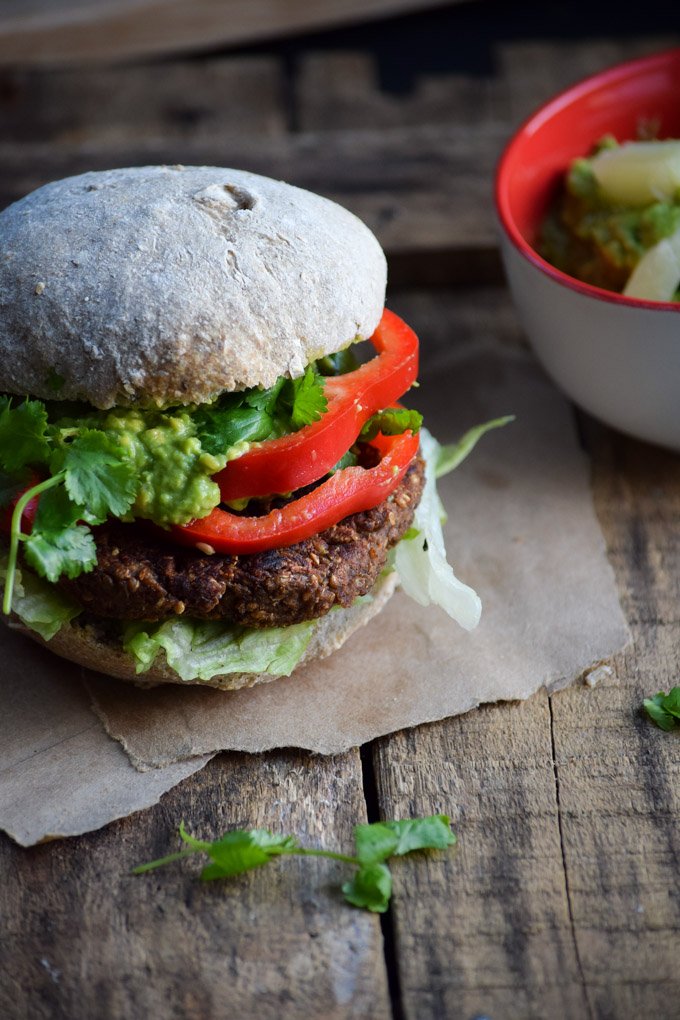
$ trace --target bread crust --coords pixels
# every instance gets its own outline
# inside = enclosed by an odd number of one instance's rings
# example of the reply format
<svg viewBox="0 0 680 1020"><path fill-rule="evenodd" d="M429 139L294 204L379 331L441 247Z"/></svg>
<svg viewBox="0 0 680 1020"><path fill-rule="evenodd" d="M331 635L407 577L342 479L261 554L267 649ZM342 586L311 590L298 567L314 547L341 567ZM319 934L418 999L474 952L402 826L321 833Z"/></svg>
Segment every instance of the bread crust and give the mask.
<svg viewBox="0 0 680 1020"><path fill-rule="evenodd" d="M44 398L83 399L100 408L138 403L152 405L207 402L222 391L272 385L279 375L299 376L310 361L372 335L384 308L386 261L376 238L358 218L337 204L299 188L252 173L228 168L149 166L88 173L47 184L0 213L0 390Z"/></svg>
<svg viewBox="0 0 680 1020"><path fill-rule="evenodd" d="M148 671L142 674L136 674L133 657L118 644L100 637L93 626L82 626L76 621L64 625L50 641L45 641L35 632L25 627L17 617L12 617L11 626L58 655L100 673L145 687L151 687L166 684L209 686L223 690L235 690L281 679L270 674L236 673L217 675L206 681L196 679L185 681L168 665L162 652ZM380 577L372 590L370 599L361 600L348 608L338 608L319 619L309 644L299 665L327 657L339 648L358 629L379 613L394 592L398 579L395 571Z"/></svg>

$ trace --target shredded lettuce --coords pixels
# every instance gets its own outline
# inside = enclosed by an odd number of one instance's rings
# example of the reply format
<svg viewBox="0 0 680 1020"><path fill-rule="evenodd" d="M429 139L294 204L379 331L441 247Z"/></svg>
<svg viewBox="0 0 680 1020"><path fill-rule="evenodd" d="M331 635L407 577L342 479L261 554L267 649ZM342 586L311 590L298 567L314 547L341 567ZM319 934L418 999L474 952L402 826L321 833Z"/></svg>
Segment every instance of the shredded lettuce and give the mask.
<svg viewBox="0 0 680 1020"><path fill-rule="evenodd" d="M62 627L80 614L83 610L68 598L57 588L29 571L22 571L17 567L11 609L25 625L39 634L44 640L49 641ZM7 572L7 555L3 551L0 555L0 581L4 582Z"/></svg>
<svg viewBox="0 0 680 1020"><path fill-rule="evenodd" d="M458 443L443 448L425 428L421 428L421 452L426 464L424 492L414 515L413 527L396 548L394 562L404 592L421 605L437 604L465 629L470 630L476 628L481 615L481 601L473 589L459 581L446 559L442 523L445 515L436 487L436 480L459 465L486 431L506 424L511 418L506 416L469 430Z"/></svg>
<svg viewBox="0 0 680 1020"><path fill-rule="evenodd" d="M142 673L150 667L158 654L163 650L168 664L184 680L208 680L219 674L238 673L266 673L275 676L288 676L300 661L310 641L317 621L307 621L286 627L255 629L229 625L221 621L200 620L181 617L156 624L128 624L123 631L123 648L135 658L137 674Z"/></svg>

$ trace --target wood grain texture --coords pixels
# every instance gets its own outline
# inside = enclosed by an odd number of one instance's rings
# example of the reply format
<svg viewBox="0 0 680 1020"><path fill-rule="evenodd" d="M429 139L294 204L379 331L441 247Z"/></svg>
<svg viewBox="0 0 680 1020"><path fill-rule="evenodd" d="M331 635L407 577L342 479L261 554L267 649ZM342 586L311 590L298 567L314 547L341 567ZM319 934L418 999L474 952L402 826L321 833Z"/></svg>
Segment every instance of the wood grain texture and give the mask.
<svg viewBox="0 0 680 1020"><path fill-rule="evenodd" d="M152 1017L156 1020L226 1020L231 1017L296 1018L319 1016L337 1018L390 1016L379 919L346 905L338 888L348 875L347 866L319 859L288 859L228 882L200 883L200 862L191 860L145 876L131 877L131 867L179 848L177 827L182 817L200 838L214 838L227 828L263 826L277 832L296 833L306 845L351 851L353 825L365 818L360 761L357 752L331 759L291 753L255 757L230 753L214 760L201 772L166 795L158 806L85 837L23 850L0 838L3 881L0 951L0 1015L8 1020L75 1020Z"/></svg>
<svg viewBox="0 0 680 1020"><path fill-rule="evenodd" d="M456 854L395 868L395 939L405 1017L410 1018L470 1018L482 1015L507 1020L554 1017L576 1020L588 1014L571 930L561 854L547 695L539 694L525 704L495 706L379 741L375 751L379 804L385 816L448 812L461 841Z"/></svg>
<svg viewBox="0 0 680 1020"><path fill-rule="evenodd" d="M680 847L680 742L654 727L641 711L642 698L677 684L680 673L680 540L680 457L622 437L582 416L580 425L593 461L595 502L635 640L612 664L612 673L593 689L579 684L548 699L543 692L524 704L498 706L382 740L374 748L379 816L449 811L462 841L456 857L430 860L419 870L398 872L393 923L405 1017L426 1017L581 1018L628 1020L638 1016L677 1018L679 923L678 914ZM398 294L396 305L420 333L426 357L434 357L448 334L461 344L474 332L512 343L521 338L506 292L485 290L464 294Z"/></svg>
<svg viewBox="0 0 680 1020"><path fill-rule="evenodd" d="M640 1008L645 1016L678 1017L680 930L680 741L652 725L641 709L642 699L680 683L680 540L680 458L674 454L622 437L584 418L586 441L592 458L595 501L635 641L614 663L614 675L588 693L577 687L553 698L553 726L566 871L574 929L593 1014L598 1018L633 1017Z"/></svg>
<svg viewBox="0 0 680 1020"><path fill-rule="evenodd" d="M226 44L230 45L380 17L451 3L451 0L193 0L189 3L184 0L74 0L56 5L46 0L29 0L28 4L14 1L6 5L0 17L0 64L65 64L75 62L107 61Z"/></svg>
<svg viewBox="0 0 680 1020"><path fill-rule="evenodd" d="M153 163L213 164L246 168L319 192L347 206L371 226L392 260L395 281L434 282L498 278L497 230L491 192L494 169L505 142L522 118L552 93L605 62L636 56L673 41L668 37L607 44L506 44L498 50L499 74L479 77L444 74L417 79L412 92L400 97L381 91L372 59L366 54L310 54L301 58L292 82L277 57L233 58L66 71L6 70L0 74L0 208L49 180L88 170Z"/></svg>

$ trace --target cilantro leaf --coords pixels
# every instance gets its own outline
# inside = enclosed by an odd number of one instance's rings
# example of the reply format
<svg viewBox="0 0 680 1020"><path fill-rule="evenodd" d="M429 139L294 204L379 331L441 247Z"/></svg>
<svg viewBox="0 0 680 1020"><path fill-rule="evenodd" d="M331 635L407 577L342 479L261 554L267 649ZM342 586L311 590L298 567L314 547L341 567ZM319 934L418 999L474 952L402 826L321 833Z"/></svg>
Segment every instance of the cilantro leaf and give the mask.
<svg viewBox="0 0 680 1020"><path fill-rule="evenodd" d="M327 408L327 399L324 392L323 382L312 366L307 366L304 376L290 381L292 385L292 395L291 422L294 428L299 429L320 419Z"/></svg>
<svg viewBox="0 0 680 1020"><path fill-rule="evenodd" d="M387 910L392 891L392 876L386 865L382 863L372 863L360 867L352 880L343 884L342 889L345 898L353 905L374 912L383 913Z"/></svg>
<svg viewBox="0 0 680 1020"><path fill-rule="evenodd" d="M105 433L98 430L84 429L66 448L63 458L66 490L74 503L84 506L96 519L103 520L110 514L119 517L128 511L135 499L138 483L134 463L125 450Z"/></svg>
<svg viewBox="0 0 680 1020"><path fill-rule="evenodd" d="M244 397L244 402L250 407L265 411L271 416L275 415L276 406L281 392L287 381L284 377L279 377L272 388L266 389L253 388L245 392Z"/></svg>
<svg viewBox="0 0 680 1020"><path fill-rule="evenodd" d="M240 442L262 442L296 430L319 419L328 406L323 390L323 380L309 365L303 377L293 380L280 377L272 387L264 390L256 388L233 394L226 394L212 405L198 408L194 415L198 437L204 450L216 457Z"/></svg>
<svg viewBox="0 0 680 1020"><path fill-rule="evenodd" d="M670 690L669 694L665 696L663 703L664 709L676 718L680 719L680 686L676 686Z"/></svg>
<svg viewBox="0 0 680 1020"><path fill-rule="evenodd" d="M203 881L232 876L266 864L272 855L291 851L297 844L292 836L277 836L266 830L258 829L248 830L232 830L213 842L203 842L190 835L182 823L180 827L180 834L183 841L195 849L207 853L213 863L205 867L200 875Z"/></svg>
<svg viewBox="0 0 680 1020"><path fill-rule="evenodd" d="M181 822L179 833L188 848L136 867L132 874L141 874L198 852L207 854L212 862L203 868L200 878L205 881L230 877L262 866L274 857L288 855L323 857L342 862L357 868L353 878L341 887L345 897L351 904L375 912L386 912L392 892L392 876L384 861L391 856L402 855L421 849L444 849L456 842L456 837L451 831L448 817L443 815L355 826L357 857L329 850L305 848L292 836L276 835L265 829L233 830L210 843L192 837Z"/></svg>
<svg viewBox="0 0 680 1020"><path fill-rule="evenodd" d="M384 860L391 856L400 856L416 850L429 849L444 849L455 844L456 838L450 828L449 818L443 814L424 818L389 821L355 826L355 836L357 855L363 863L371 863Z"/></svg>
<svg viewBox="0 0 680 1020"><path fill-rule="evenodd" d="M96 546L91 532L86 526L78 524L59 531L51 532L40 532L34 528L30 535L24 539L24 553L27 563L41 576L55 583L63 573L70 578L74 578L85 572L89 572L97 562Z"/></svg>
<svg viewBox="0 0 680 1020"><path fill-rule="evenodd" d="M214 456L218 456L242 441L260 442L270 437L274 429L273 420L266 410L248 406L233 409L218 406L201 408L194 417L197 427L197 434L203 449Z"/></svg>
<svg viewBox="0 0 680 1020"><path fill-rule="evenodd" d="M44 404L40 401L27 399L16 407L12 407L10 401L4 397L0 410L0 462L7 471L16 471L30 464L42 464L48 461L50 453L50 444L47 432L47 414Z"/></svg>
<svg viewBox="0 0 680 1020"><path fill-rule="evenodd" d="M370 441L380 432L387 436L399 435L408 430L414 433L419 432L423 419L422 415L417 410L402 408L390 408L373 415L364 425L358 438L363 441Z"/></svg>
<svg viewBox="0 0 680 1020"><path fill-rule="evenodd" d="M228 833L211 844L206 851L214 863L205 867L200 875L203 880L208 880L236 875L268 863L271 857L283 853L292 851L296 845L293 837L278 837L264 830L237 830Z"/></svg>
<svg viewBox="0 0 680 1020"><path fill-rule="evenodd" d="M74 503L70 498L62 484L41 493L32 530L52 535L69 528L83 518L83 508Z"/></svg>
<svg viewBox="0 0 680 1020"><path fill-rule="evenodd" d="M661 728L667 732L680 726L680 685L672 688L667 695L660 691L652 699L644 699L643 706L649 717Z"/></svg>
<svg viewBox="0 0 680 1020"><path fill-rule="evenodd" d="M418 850L428 849L435 850L443 850L457 843L457 838L451 830L449 817L445 815L434 815L429 817L386 822L382 823L393 832L397 838L397 844L394 851L395 855L400 856Z"/></svg>
<svg viewBox="0 0 680 1020"><path fill-rule="evenodd" d="M329 474L332 474L347 467L352 467L358 465L358 456L349 449L330 470Z"/></svg>

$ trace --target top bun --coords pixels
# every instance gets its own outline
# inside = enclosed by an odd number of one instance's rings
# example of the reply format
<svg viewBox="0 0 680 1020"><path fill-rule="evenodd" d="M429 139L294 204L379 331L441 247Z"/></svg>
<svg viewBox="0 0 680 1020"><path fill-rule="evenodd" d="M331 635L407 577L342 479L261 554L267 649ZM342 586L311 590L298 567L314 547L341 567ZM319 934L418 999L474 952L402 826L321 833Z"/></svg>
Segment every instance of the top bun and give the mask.
<svg viewBox="0 0 680 1020"><path fill-rule="evenodd" d="M210 401L222 391L272 385L279 375L299 376L309 362L372 335L384 308L386 261L376 238L360 220L337 204L296 187L243 171L211 167L149 166L88 173L45 185L0 213L0 390L44 398L83 399L96 406L181 404Z"/></svg>

